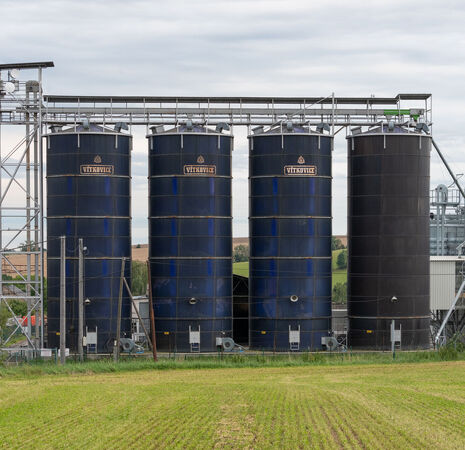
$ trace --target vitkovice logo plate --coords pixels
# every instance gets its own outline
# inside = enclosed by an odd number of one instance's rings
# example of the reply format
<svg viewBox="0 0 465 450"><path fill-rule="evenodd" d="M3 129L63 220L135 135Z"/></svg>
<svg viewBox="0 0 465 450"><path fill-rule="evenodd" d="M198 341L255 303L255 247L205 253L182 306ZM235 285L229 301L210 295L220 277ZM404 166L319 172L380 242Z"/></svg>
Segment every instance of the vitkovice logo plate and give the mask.
<svg viewBox="0 0 465 450"><path fill-rule="evenodd" d="M317 167L313 165L305 165L305 160L303 156L299 156L297 165L288 165L284 166L284 175L295 176L317 176Z"/></svg>
<svg viewBox="0 0 465 450"><path fill-rule="evenodd" d="M88 164L80 166L80 174L83 175L114 175L114 165L101 165L102 159L98 154L94 159L94 164Z"/></svg>
<svg viewBox="0 0 465 450"><path fill-rule="evenodd" d="M216 175L216 165L204 165L204 159L201 154L197 159L197 164L184 165L183 168L184 175Z"/></svg>

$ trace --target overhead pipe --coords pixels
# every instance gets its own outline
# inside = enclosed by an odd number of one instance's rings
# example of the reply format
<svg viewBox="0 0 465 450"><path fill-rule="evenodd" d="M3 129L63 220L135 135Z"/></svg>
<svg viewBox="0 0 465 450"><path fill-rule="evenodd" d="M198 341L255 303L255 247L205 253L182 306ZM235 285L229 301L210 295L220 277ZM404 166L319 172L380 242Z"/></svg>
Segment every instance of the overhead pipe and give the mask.
<svg viewBox="0 0 465 450"><path fill-rule="evenodd" d="M465 193L463 189L459 183L458 180L448 164L445 158L441 152L439 148L434 139L432 139L432 143L442 161L450 174L453 180L460 192L463 198L465 199Z"/></svg>

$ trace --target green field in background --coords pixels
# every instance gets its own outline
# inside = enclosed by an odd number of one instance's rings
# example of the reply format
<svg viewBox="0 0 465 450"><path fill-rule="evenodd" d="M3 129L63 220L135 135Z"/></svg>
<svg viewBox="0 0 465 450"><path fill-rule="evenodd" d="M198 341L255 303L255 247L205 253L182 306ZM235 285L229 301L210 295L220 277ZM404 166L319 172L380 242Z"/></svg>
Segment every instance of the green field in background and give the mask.
<svg viewBox="0 0 465 450"><path fill-rule="evenodd" d="M336 270L333 270L332 277L332 286L335 287L333 286L337 283L345 283L347 280L347 269L340 269Z"/></svg>
<svg viewBox="0 0 465 450"><path fill-rule="evenodd" d="M332 286L334 287L335 284L341 282L343 283L347 281L347 269L338 269L336 261L338 254L343 250L333 250L332 261L333 276L332 279ZM233 273L240 276L249 277L249 262L241 262L239 263L233 263Z"/></svg>
<svg viewBox="0 0 465 450"><path fill-rule="evenodd" d="M452 449L465 448L465 436L463 420L465 416L465 361L429 363L376 365L322 366L223 369L149 370L100 374L24 376L0 378L0 424L1 448L74 448L78 449L179 448L319 448L420 449L431 448ZM34 424L26 433L25 424Z"/></svg>
<svg viewBox="0 0 465 450"><path fill-rule="evenodd" d="M237 275L243 276L248 278L249 276L249 263L247 260L246 262L242 262L234 263L233 266L233 273Z"/></svg>

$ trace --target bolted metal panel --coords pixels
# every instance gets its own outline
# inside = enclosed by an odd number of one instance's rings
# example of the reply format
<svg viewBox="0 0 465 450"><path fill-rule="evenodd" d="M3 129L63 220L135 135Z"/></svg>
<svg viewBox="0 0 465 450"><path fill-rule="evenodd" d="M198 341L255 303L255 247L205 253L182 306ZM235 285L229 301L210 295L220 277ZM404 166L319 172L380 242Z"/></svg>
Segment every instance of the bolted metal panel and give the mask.
<svg viewBox="0 0 465 450"><path fill-rule="evenodd" d="M232 228L231 205L231 162L232 136L224 135L202 128L194 131L180 130L149 136L149 255L151 267L153 301L158 349L162 351L190 351L189 329L197 331L200 325L200 351L216 351L216 337L232 336Z"/></svg>
<svg viewBox="0 0 465 450"><path fill-rule="evenodd" d="M290 330L295 331L300 327L300 350L321 348L321 336L327 336L331 326L331 163L332 137L318 134L310 134L305 130L299 130L304 132L278 133L268 133L250 136L250 205L250 276L249 287L250 309L250 343L252 348L272 350L289 350Z"/></svg>
<svg viewBox="0 0 465 450"><path fill-rule="evenodd" d="M78 241L81 237L86 248L84 259L84 297L90 300L84 311L84 326L90 331L98 330L98 352L111 352L116 334L118 301L121 266L121 258L131 258L130 162L131 136L105 131L101 128L93 126L89 131L81 127L61 133L53 133L47 136L47 256L48 278L48 343L51 348L58 346L59 316L59 271L60 263L59 236L66 235L66 256L67 346L73 351L77 348L78 326ZM127 291L123 290L121 337L128 336L131 330L130 300ZM130 285L131 268L127 262L125 275Z"/></svg>
<svg viewBox="0 0 465 450"><path fill-rule="evenodd" d="M356 348L391 349L390 326L392 319L396 320L396 329L400 324L402 331L402 348L428 348L430 339L429 278L429 176L431 141L429 136L403 132L403 128L397 128L395 134L380 131L348 137L348 244L349 248L348 285L349 345Z"/></svg>

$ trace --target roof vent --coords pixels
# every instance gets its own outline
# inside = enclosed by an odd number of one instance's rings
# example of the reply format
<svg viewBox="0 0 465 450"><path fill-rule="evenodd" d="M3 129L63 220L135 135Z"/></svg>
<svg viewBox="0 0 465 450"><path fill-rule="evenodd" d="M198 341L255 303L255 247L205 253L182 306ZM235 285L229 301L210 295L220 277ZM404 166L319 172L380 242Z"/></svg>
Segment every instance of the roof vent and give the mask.
<svg viewBox="0 0 465 450"><path fill-rule="evenodd" d="M119 132L123 129L124 130L129 130L127 123L123 122L117 122L114 127L115 131Z"/></svg>
<svg viewBox="0 0 465 450"><path fill-rule="evenodd" d="M217 131L215 132L221 133L223 130L228 131L230 130L230 125L224 122L221 122L217 124L215 130Z"/></svg>
<svg viewBox="0 0 465 450"><path fill-rule="evenodd" d="M327 131L330 132L330 128L329 124L325 123L319 123L316 128L318 132L323 133L323 131Z"/></svg>
<svg viewBox="0 0 465 450"><path fill-rule="evenodd" d="M420 122L418 123L417 123L415 127L418 132L421 133L422 131L426 133L430 132L429 131L429 128L426 123Z"/></svg>

